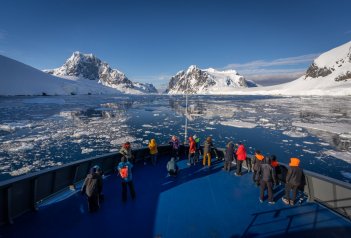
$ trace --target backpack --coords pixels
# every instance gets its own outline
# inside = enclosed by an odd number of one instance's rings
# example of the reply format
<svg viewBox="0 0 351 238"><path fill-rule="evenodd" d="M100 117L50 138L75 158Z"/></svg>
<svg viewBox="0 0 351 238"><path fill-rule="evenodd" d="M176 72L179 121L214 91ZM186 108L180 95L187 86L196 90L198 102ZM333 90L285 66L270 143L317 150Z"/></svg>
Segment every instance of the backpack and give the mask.
<svg viewBox="0 0 351 238"><path fill-rule="evenodd" d="M126 165L122 167L119 172L122 179L124 179L128 178L128 166Z"/></svg>
<svg viewBox="0 0 351 238"><path fill-rule="evenodd" d="M85 191L88 197L90 197L98 192L97 179L91 178L87 178L85 186Z"/></svg>

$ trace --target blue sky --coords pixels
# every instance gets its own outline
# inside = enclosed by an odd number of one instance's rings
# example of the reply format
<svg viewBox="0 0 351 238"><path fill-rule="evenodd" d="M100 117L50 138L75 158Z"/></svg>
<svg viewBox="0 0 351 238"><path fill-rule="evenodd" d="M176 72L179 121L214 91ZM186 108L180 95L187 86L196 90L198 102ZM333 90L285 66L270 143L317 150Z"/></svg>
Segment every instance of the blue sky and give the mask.
<svg viewBox="0 0 351 238"><path fill-rule="evenodd" d="M297 0L293 1L281 0L262 0L230 1L220 0L208 1L176 0L172 1L162 0L114 0L49 0L0 0L0 54L7 56L40 69L57 68L75 51L94 54L112 67L120 70L133 80L152 83L156 85L167 84L171 76L193 64L197 64L200 68L235 69L241 74L262 84L271 84L293 79L302 74L317 55L351 40L351 0Z"/></svg>

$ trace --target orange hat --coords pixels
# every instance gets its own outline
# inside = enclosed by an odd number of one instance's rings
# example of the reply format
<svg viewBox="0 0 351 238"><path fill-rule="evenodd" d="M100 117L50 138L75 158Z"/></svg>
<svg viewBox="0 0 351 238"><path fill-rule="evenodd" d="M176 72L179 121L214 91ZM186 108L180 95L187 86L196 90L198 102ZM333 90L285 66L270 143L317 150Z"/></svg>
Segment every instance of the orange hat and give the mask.
<svg viewBox="0 0 351 238"><path fill-rule="evenodd" d="M292 166L298 167L300 162L301 161L297 158L291 158L290 161L289 166L291 166L294 167Z"/></svg>
<svg viewBox="0 0 351 238"><path fill-rule="evenodd" d="M255 153L255 157L259 160L261 161L265 158L264 157L262 154L256 153Z"/></svg>

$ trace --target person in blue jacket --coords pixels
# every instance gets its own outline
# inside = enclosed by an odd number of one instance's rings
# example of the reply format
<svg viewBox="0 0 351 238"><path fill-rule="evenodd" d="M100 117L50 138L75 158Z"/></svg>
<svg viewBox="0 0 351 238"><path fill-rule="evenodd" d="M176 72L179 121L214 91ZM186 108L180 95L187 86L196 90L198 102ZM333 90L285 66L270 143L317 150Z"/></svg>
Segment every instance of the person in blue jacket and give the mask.
<svg viewBox="0 0 351 238"><path fill-rule="evenodd" d="M135 199L136 195L132 178L132 170L133 164L128 161L127 162L127 158L123 156L121 159L121 162L119 163L117 168L119 172L119 174L122 180L122 201L125 202L127 201L127 185L129 188L130 194L133 200Z"/></svg>

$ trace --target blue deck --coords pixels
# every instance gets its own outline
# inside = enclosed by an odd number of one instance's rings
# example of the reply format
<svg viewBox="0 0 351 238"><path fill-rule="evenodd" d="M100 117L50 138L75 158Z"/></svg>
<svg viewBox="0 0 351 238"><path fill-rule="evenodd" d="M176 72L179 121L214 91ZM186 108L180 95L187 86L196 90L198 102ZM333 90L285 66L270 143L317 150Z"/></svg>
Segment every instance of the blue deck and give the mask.
<svg viewBox="0 0 351 238"><path fill-rule="evenodd" d="M27 214L15 220L15 224L0 228L0 237L128 237L264 237L346 237L350 237L351 231L351 222L323 207L315 203L305 203L292 207L284 205L281 200L282 190L276 191L275 195L276 205L269 205L266 200L262 205L259 201L259 189L252 184L251 173L238 177L222 170L222 162L214 163L211 168L204 168L200 165L188 167L185 160L178 162L182 170L178 177L166 177L165 165L167 158L163 158L156 166L139 164L135 166L133 175L137 198L133 202L129 197L127 203L122 203L120 179L115 173L104 180L104 189L105 199L98 212L91 214L87 212L87 206L85 198L78 192L69 198L57 203L40 208L38 212Z"/></svg>

